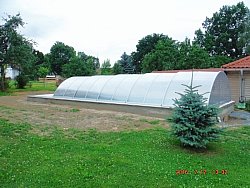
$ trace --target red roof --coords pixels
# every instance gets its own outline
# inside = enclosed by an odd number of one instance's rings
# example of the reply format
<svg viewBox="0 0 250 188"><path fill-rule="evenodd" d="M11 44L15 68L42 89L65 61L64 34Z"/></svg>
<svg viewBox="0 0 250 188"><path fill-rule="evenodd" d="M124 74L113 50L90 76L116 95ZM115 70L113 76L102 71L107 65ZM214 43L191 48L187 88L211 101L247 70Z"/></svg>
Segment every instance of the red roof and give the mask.
<svg viewBox="0 0 250 188"><path fill-rule="evenodd" d="M209 68L207 69L195 69L181 70L172 70L158 71L153 71L153 73L170 73L185 72L197 71L204 72L213 72L224 71L224 69L222 68Z"/></svg>
<svg viewBox="0 0 250 188"><path fill-rule="evenodd" d="M226 64L222 66L224 69L236 69L241 68L239 69L246 68L250 68L250 56L246 56L248 57L245 57L236 61Z"/></svg>

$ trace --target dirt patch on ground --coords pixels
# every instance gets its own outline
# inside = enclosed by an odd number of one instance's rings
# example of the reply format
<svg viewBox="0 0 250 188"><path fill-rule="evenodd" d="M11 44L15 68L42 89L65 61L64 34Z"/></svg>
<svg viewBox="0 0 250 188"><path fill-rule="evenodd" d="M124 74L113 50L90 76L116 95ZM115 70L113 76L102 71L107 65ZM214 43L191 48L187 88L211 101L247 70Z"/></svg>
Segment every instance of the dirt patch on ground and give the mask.
<svg viewBox="0 0 250 188"><path fill-rule="evenodd" d="M16 94L13 96L6 96L0 97L0 117L14 123L24 123L26 122L33 125L48 126L58 126L66 129L70 128L85 129L96 129L102 131L110 131L133 130L139 130L151 128L157 126L164 127L168 127L167 123L164 119L156 118L149 117L126 113L110 111L100 110L88 109L75 105L68 105L46 104L39 103L27 101L27 95L44 94L44 92L21 92Z"/></svg>

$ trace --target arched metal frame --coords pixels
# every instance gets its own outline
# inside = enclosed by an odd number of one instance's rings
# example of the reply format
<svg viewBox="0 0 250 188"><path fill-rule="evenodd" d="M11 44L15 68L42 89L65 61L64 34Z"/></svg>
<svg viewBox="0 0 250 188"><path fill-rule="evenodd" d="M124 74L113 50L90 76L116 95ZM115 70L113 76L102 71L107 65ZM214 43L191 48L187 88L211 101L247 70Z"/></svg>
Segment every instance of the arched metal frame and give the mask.
<svg viewBox="0 0 250 188"><path fill-rule="evenodd" d="M101 75L88 77L72 77L66 80L58 87L53 96L55 98L65 98L76 100L109 103L113 103L133 105L160 107L166 108L173 107L173 99L181 97L178 93L184 93L186 87L182 85L190 85L191 82L192 72L178 72L176 73L158 73L136 74L129 75L123 74L111 76L105 76ZM231 101L231 93L229 83L227 77L224 72L201 72L195 71L193 74L193 86L202 85L197 89L200 94L204 93L208 104L223 104Z"/></svg>

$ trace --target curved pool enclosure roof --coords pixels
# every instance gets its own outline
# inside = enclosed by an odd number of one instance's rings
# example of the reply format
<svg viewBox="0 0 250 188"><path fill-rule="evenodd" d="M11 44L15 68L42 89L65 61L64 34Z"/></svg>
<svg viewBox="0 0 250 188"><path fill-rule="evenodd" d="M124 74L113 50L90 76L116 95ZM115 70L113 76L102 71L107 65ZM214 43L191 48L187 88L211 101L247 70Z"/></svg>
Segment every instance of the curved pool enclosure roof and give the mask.
<svg viewBox="0 0 250 188"><path fill-rule="evenodd" d="M77 77L72 77L67 79L58 87L53 96L54 98L103 103L133 105L157 107L162 107L164 108L173 107L173 99L181 97L178 93L183 93L186 87L181 84L190 85L191 82L192 72L178 72L176 73L158 73L136 74L105 75ZM226 74L223 72L193 72L193 86L201 85L202 86L197 88L200 94L207 93L204 95L208 100L208 104L216 104L220 105L231 101L231 95L229 83Z"/></svg>

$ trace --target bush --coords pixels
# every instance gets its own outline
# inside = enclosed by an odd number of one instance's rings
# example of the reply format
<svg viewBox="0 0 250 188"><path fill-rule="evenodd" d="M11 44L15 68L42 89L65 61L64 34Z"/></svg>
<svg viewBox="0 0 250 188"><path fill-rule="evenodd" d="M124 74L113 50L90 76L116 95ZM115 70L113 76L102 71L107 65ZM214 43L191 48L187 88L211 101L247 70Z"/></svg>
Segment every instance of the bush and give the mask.
<svg viewBox="0 0 250 188"><path fill-rule="evenodd" d="M3 89L1 83L0 86L0 90L5 90L9 89L9 85L10 79L6 78L5 79L4 83L4 87ZM0 79L1 81L1 76Z"/></svg>
<svg viewBox="0 0 250 188"><path fill-rule="evenodd" d="M26 76L22 74L21 74L16 77L17 85L18 90L19 89L23 89L27 84L29 80L28 80L27 76Z"/></svg>
<svg viewBox="0 0 250 188"><path fill-rule="evenodd" d="M215 141L218 137L220 132L219 128L213 127L217 122L218 109L214 106L206 105L207 99L198 93L198 90L194 90L200 86L193 87L191 82L191 86L184 85L188 88L185 90L185 94L180 94L181 96L180 100L174 99L175 105L174 111L172 117L172 130L173 134L177 137L184 146L188 146L196 148L206 148L206 145L211 141Z"/></svg>
<svg viewBox="0 0 250 188"><path fill-rule="evenodd" d="M246 101L246 110L249 111L250 111L250 100Z"/></svg>

